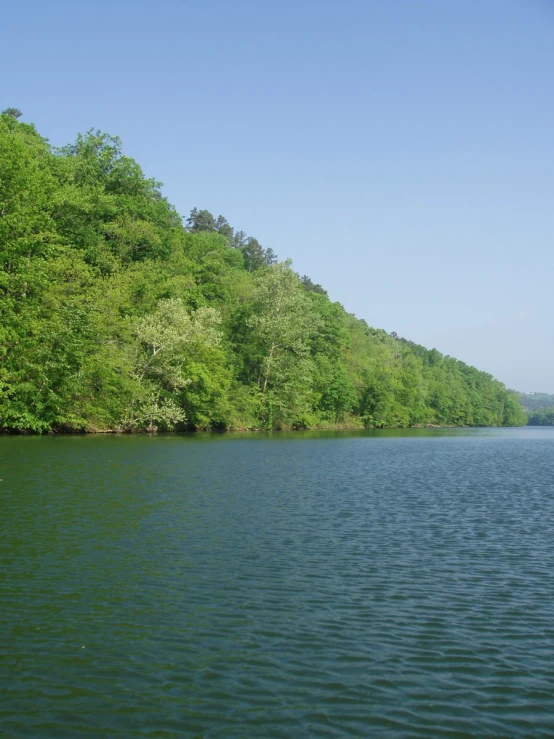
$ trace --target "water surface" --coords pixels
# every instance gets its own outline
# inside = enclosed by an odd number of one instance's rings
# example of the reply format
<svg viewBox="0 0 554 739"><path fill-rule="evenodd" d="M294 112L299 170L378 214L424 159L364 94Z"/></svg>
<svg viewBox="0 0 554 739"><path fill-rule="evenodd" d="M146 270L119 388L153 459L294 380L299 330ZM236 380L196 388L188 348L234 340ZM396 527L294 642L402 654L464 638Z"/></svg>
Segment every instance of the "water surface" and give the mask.
<svg viewBox="0 0 554 739"><path fill-rule="evenodd" d="M101 737L167 739L181 737L553 737L554 725L554 429L312 433L237 436L1 437L0 443L0 729L6 737L60 738Z"/></svg>

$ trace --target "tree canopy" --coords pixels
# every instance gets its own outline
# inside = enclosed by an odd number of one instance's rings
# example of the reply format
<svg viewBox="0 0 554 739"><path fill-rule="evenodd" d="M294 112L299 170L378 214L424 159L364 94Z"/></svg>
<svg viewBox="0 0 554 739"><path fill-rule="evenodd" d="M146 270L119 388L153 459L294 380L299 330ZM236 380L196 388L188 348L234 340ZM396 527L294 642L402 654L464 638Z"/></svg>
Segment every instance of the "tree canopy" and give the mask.
<svg viewBox="0 0 554 739"><path fill-rule="evenodd" d="M554 426L554 406L550 406L552 407L541 408L537 410L530 412L528 420L528 424L534 426L536 425L541 426Z"/></svg>
<svg viewBox="0 0 554 739"><path fill-rule="evenodd" d="M554 407L554 395L545 393L536 392L534 393L519 393L519 398L522 405L526 410L530 412L541 409Z"/></svg>
<svg viewBox="0 0 554 739"><path fill-rule="evenodd" d="M185 223L162 194L160 183L145 177L139 165L124 153L120 139L91 129L72 144L56 150L12 107L0 115L0 431L25 432L235 428L295 428L339 424L372 427L426 425L520 425L526 420L517 396L489 375L443 354L371 327L329 299L324 287L295 272L290 261L279 261L274 251L209 211L193 208Z"/></svg>

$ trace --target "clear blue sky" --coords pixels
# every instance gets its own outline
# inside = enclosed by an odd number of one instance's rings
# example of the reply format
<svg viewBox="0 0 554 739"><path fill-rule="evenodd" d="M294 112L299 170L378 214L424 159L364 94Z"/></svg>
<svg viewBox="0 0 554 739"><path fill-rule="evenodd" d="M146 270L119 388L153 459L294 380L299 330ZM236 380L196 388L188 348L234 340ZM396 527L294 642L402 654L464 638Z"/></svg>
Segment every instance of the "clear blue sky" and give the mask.
<svg viewBox="0 0 554 739"><path fill-rule="evenodd" d="M331 297L372 324L459 358L489 372L517 390L554 392L554 2L550 0L247 0L68 2L28 0L3 7L0 37L4 69L0 105L18 107L57 146L72 141L78 133L94 127L122 137L126 152L137 159L147 174L164 182L164 193L183 215L195 206L225 215L233 226L246 231L326 287Z"/></svg>

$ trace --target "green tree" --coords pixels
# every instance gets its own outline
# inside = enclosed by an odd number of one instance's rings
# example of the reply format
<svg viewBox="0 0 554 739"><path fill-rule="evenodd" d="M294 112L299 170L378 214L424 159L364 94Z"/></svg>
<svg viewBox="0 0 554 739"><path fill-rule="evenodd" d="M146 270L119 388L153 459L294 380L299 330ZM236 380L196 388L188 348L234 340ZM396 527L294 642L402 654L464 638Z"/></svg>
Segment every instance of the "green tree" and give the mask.
<svg viewBox="0 0 554 739"><path fill-rule="evenodd" d="M220 316L213 308L200 308L190 316L180 299L160 300L156 311L136 321L133 333L137 342L137 351L133 375L138 391L131 401L128 411L122 420L122 425L127 428L143 427L146 423L149 430L153 430L156 423L169 427L185 420L185 414L170 394L187 386L191 380L183 372L186 348L192 344L202 344L206 346L217 346L222 338L219 330Z"/></svg>
<svg viewBox="0 0 554 739"><path fill-rule="evenodd" d="M310 305L297 276L290 267L290 262L284 262L265 269L257 274L251 315L248 324L252 332L253 348L257 359L257 386L262 398L262 422L269 428L287 423L303 425L311 413L312 369L310 353L310 339L320 325L318 318L310 309Z"/></svg>
<svg viewBox="0 0 554 739"><path fill-rule="evenodd" d="M319 284L313 282L309 276L305 275L301 277L301 281L303 286L306 291L318 293L323 295L327 295L327 291Z"/></svg>
<svg viewBox="0 0 554 739"><path fill-rule="evenodd" d="M1 115L6 117L10 117L15 119L19 119L22 115L22 113L19 109L15 108L6 108L6 109L2 111Z"/></svg>
<svg viewBox="0 0 554 739"><path fill-rule="evenodd" d="M216 220L212 214L207 210L199 210L193 207L187 220L187 229L193 233L201 231L206 231L211 232L216 230Z"/></svg>
<svg viewBox="0 0 554 739"><path fill-rule="evenodd" d="M241 249L244 259L245 268L250 272L251 272L261 269L266 266L265 253L258 240L252 237L248 237Z"/></svg>
<svg viewBox="0 0 554 739"><path fill-rule="evenodd" d="M403 338L372 327L347 313L307 276L300 279L287 263L276 264L276 254L207 210L193 209L185 225L162 194L160 182L146 178L137 162L125 154L120 139L91 129L63 149L53 149L32 125L19 121L20 112L10 108L0 115L0 430L25 431L98 430L171 428L184 423L188 428L309 426L319 423L363 422L368 426L406 426L427 423L462 425L521 424L526 418L516 396L488 374ZM536 404L535 394L525 402Z"/></svg>
<svg viewBox="0 0 554 739"><path fill-rule="evenodd" d="M554 406L549 408L541 408L537 410L530 413L528 420L528 424L533 426L537 425L544 426L554 426Z"/></svg>

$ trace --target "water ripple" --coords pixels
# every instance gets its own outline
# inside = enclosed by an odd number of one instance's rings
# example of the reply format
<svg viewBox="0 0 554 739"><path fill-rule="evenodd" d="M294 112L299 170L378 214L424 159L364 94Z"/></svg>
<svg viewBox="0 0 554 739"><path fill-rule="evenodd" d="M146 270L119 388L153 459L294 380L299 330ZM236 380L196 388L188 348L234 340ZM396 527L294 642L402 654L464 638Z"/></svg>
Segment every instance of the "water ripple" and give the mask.
<svg viewBox="0 0 554 739"><path fill-rule="evenodd" d="M554 737L554 432L521 432L386 435L222 438L164 436L128 438L0 438L0 598L0 724L7 737L299 737Z"/></svg>

